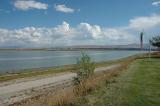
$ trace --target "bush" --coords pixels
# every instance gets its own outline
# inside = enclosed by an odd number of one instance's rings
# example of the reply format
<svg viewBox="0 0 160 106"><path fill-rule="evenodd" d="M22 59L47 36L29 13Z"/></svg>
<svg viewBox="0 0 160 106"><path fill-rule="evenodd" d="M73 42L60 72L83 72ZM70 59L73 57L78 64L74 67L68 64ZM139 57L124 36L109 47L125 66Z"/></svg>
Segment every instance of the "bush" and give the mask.
<svg viewBox="0 0 160 106"><path fill-rule="evenodd" d="M77 75L74 79L74 84L76 85L80 84L81 81L85 79L90 77L94 72L95 68L95 63L93 62L92 61L90 57L86 54L82 53L82 57L79 59L77 59L77 65L76 63L75 68Z"/></svg>

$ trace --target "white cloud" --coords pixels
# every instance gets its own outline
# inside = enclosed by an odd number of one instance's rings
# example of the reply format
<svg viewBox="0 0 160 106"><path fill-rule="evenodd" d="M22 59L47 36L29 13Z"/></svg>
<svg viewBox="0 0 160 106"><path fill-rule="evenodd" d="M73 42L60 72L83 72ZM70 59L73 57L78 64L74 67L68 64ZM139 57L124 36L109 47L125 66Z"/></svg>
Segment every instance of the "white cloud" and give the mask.
<svg viewBox="0 0 160 106"><path fill-rule="evenodd" d="M56 11L67 13L73 13L75 10L71 8L67 7L66 6L62 4L63 5L56 5L53 7L57 10Z"/></svg>
<svg viewBox="0 0 160 106"><path fill-rule="evenodd" d="M80 35L82 36L83 34L84 38L89 38L96 39L101 37L101 33L102 33L100 26L96 25L91 25L87 23L81 23L78 25L77 32L84 33Z"/></svg>
<svg viewBox="0 0 160 106"><path fill-rule="evenodd" d="M153 14L155 15L141 17L137 17L133 19L130 20L129 23L130 21L129 26L130 28L135 29L141 30L144 29L149 29L157 26L160 25L160 15Z"/></svg>
<svg viewBox="0 0 160 106"><path fill-rule="evenodd" d="M23 10L36 9L43 9L44 10L48 8L48 5L44 3L38 2L34 0L17 0L14 2L14 6L18 9Z"/></svg>
<svg viewBox="0 0 160 106"><path fill-rule="evenodd" d="M160 6L160 1L155 1L157 2L153 2L152 5L155 6Z"/></svg>

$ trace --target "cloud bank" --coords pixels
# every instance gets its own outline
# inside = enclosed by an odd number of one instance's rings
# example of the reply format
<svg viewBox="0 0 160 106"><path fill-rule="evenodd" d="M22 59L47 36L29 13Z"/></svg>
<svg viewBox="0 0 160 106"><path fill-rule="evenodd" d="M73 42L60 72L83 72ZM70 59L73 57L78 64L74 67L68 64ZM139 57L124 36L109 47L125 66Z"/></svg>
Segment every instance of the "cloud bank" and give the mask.
<svg viewBox="0 0 160 106"><path fill-rule="evenodd" d="M106 44L110 45L115 44L124 44L135 43L139 42L139 35L140 31L145 30L145 39L147 40L156 33L160 34L160 15L156 14L149 16L137 17L130 20L129 19L129 24L126 26L115 27L109 28L102 27L98 25L92 25L88 23L80 23L76 26L74 27L70 26L70 24L64 21L63 23L54 27L49 28L43 27L35 28L37 27L27 27L20 29L9 30L0 28L0 35L1 33L0 39L0 43L1 47L10 46L32 47L48 47L72 45L84 45L88 44L89 45L93 44L95 45L102 44Z"/></svg>

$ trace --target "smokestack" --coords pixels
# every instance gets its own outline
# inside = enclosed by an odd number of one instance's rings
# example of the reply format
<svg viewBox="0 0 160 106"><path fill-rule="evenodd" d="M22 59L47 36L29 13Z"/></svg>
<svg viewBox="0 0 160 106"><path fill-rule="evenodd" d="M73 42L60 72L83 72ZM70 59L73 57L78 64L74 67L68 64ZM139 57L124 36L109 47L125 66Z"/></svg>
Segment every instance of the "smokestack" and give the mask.
<svg viewBox="0 0 160 106"><path fill-rule="evenodd" d="M143 49L143 38L144 32L141 32L140 35L140 48Z"/></svg>

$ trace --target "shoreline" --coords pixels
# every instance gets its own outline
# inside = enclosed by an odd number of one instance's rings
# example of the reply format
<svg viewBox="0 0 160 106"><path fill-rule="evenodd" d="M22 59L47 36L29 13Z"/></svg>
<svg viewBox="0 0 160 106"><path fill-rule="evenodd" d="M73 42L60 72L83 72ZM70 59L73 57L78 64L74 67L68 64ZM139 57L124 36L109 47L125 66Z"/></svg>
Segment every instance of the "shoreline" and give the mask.
<svg viewBox="0 0 160 106"><path fill-rule="evenodd" d="M37 68L31 69L27 69L23 70L23 73L22 71L21 73L22 69L21 71L20 69L19 72L18 72L1 74L0 75L0 82L8 81L10 80L29 77L39 76L53 74L64 72L74 72L74 64L70 64L72 65L57 66L53 67L47 67ZM136 57L144 57L144 56L148 57L148 53L140 53L138 54L137 54L126 57L118 59L111 60L99 62L96 62L96 67L101 67L109 65L111 65L125 61L127 59L133 58ZM157 52L152 52L152 54L153 54Z"/></svg>
<svg viewBox="0 0 160 106"><path fill-rule="evenodd" d="M0 49L0 51L89 51L87 50L92 51L98 51L113 50L120 50L118 51L125 50L123 51L127 50L132 51L140 50L145 51L149 51L149 48L142 48L144 49L138 48L68 48L64 49L66 48L62 49L64 48L56 49L30 49L26 48L28 49ZM153 50L153 48L150 50L154 51L158 51L158 49L154 48Z"/></svg>
<svg viewBox="0 0 160 106"><path fill-rule="evenodd" d="M0 77L2 75L13 74L17 74L30 72L34 72L43 71L51 69L61 68L66 67L74 66L74 64L70 64L68 65L55 66L47 67L43 67L35 68L21 69L17 70L19 69L15 70L17 69L13 70L6 70L6 72L4 72L0 73ZM12 71L10 72L7 71Z"/></svg>
<svg viewBox="0 0 160 106"><path fill-rule="evenodd" d="M26 69L25 71L21 72L10 73L2 74L0 76L0 82L8 81L9 80L23 78L28 77L32 77L42 75L46 75L58 73L65 72L75 72L73 71L74 69L74 64L72 64L70 65L59 66L53 67L47 67L49 68L45 67L32 69ZM113 60L98 62L96 62L96 67L100 67L103 66L101 67L108 65L110 65L124 61L126 59L130 59L128 58L139 56L143 56L145 54L145 55L148 53L146 53L142 53L138 54L130 56L123 58ZM21 71L23 70L18 70Z"/></svg>
<svg viewBox="0 0 160 106"><path fill-rule="evenodd" d="M67 67L74 66L74 62L73 64L56 65L50 66L44 67L46 66L42 67L44 66L40 67L30 68L26 68L12 69L3 69L5 70L1 69L0 72L0 77L1 75L12 74L23 73L35 71L35 72L38 71L46 70L50 69L48 70L56 68ZM127 56L128 57L123 56L125 57L121 57L114 59L110 59L97 62L94 63L100 63L112 61L118 60L129 57ZM144 51L146 53L148 52L143 50L141 51ZM129 56L135 55L137 54L133 54ZM111 51L115 51L113 50L108 50ZM12 51L16 51L18 50L14 50ZM151 51L154 52L156 51ZM137 53L140 54L142 53ZM1 53L1 49L0 51Z"/></svg>

